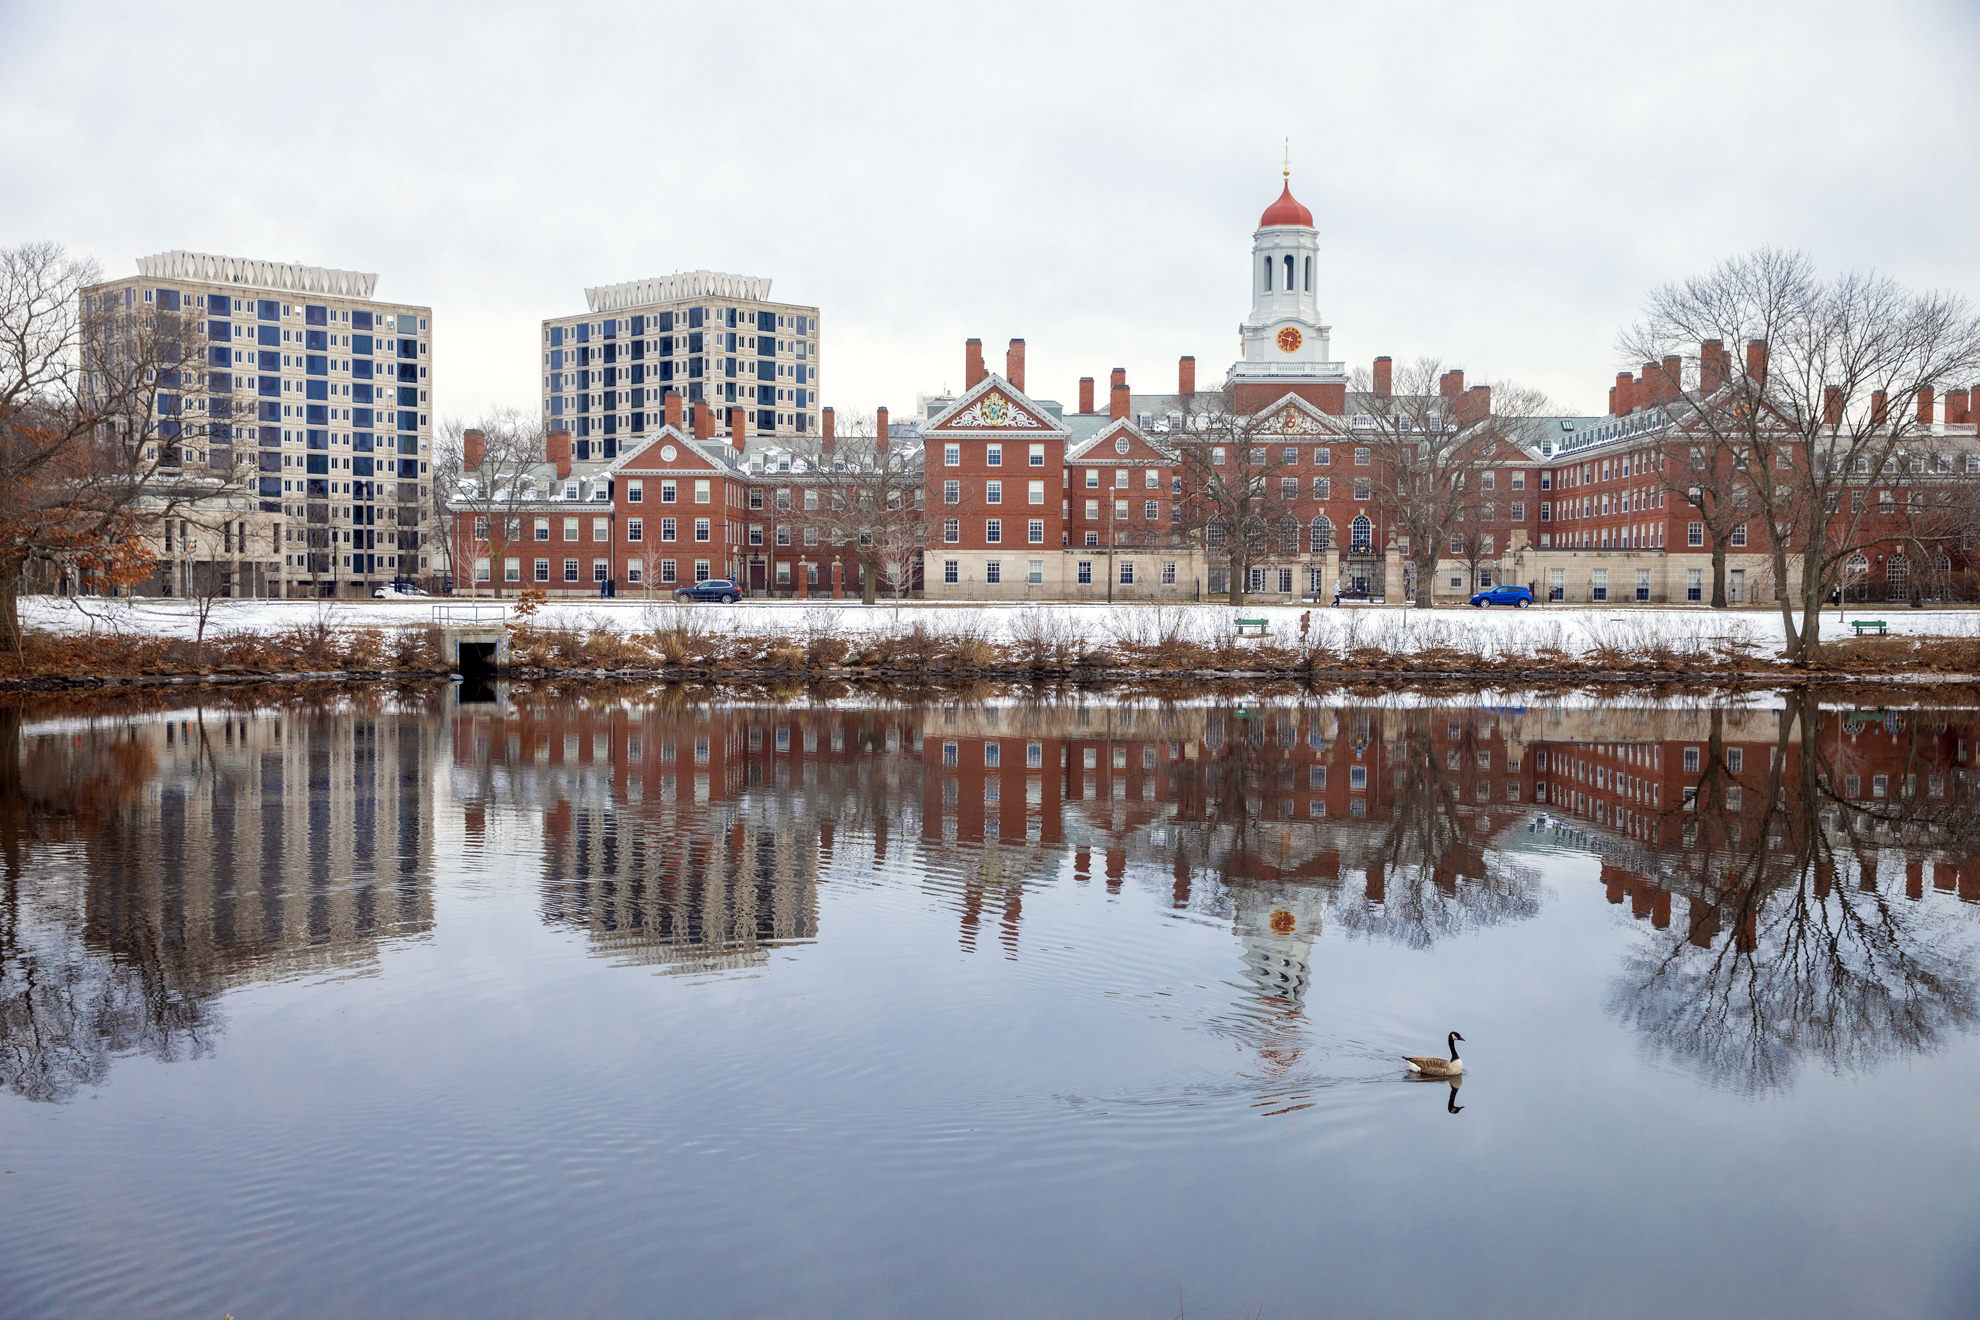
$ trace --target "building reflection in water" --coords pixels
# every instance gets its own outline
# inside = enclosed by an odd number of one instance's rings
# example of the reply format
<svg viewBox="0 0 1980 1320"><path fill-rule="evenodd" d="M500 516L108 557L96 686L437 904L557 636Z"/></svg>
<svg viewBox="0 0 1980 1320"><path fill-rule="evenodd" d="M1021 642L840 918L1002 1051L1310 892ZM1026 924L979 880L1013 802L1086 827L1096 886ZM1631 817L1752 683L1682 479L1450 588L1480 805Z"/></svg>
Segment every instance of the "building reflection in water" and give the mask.
<svg viewBox="0 0 1980 1320"><path fill-rule="evenodd" d="M432 925L430 784L437 728L424 704L379 699L241 710L197 706L133 715L24 719L20 706L0 710L0 867L6 879L0 917L0 1085L34 1099L61 1100L104 1079L115 1056L196 1057L214 1048L219 993L238 984L316 973L349 973L373 966L382 940L427 932Z"/></svg>

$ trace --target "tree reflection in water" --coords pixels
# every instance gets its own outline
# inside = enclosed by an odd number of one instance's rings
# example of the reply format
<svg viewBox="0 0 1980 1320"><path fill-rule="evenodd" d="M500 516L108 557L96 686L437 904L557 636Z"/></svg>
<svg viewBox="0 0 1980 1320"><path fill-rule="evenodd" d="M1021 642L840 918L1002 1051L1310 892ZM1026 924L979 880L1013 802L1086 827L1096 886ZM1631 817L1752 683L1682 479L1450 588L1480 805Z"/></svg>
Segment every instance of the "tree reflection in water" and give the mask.
<svg viewBox="0 0 1980 1320"><path fill-rule="evenodd" d="M1727 768L1723 711L1714 711L1694 811L1679 804L1664 813L1663 829L1678 831L1710 869L1691 889L1689 921L1665 933L1652 933L1635 948L1611 996L1611 1010L1641 1032L1652 1049L1740 1092L1759 1093L1787 1088L1808 1061L1840 1074L1868 1069L1893 1056L1929 1052L1977 1022L1974 962L1980 943L1971 905L1924 900L1920 858L1971 848L1980 831L1972 788L1926 745L1927 719L1900 717L1903 738L1871 767L1861 765L1845 717L1801 693L1788 695L1764 776L1738 775ZM1908 860L1907 896L1896 899L1877 862L1898 848ZM1860 795L1863 768L1878 769L1898 791L1881 798ZM1854 781L1857 794L1838 791Z"/></svg>

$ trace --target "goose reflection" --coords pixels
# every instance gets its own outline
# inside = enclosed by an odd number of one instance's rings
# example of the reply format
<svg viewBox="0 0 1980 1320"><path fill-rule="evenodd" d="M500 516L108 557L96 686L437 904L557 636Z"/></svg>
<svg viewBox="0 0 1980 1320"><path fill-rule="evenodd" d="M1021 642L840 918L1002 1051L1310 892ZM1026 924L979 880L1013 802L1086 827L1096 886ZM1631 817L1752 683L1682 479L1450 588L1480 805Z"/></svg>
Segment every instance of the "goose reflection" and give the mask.
<svg viewBox="0 0 1980 1320"><path fill-rule="evenodd" d="M1412 1084L1429 1084L1440 1083L1448 1085L1447 1106L1447 1113L1454 1115L1461 1112L1465 1106L1457 1104L1458 1093L1464 1083L1464 1078L1462 1074L1449 1077L1435 1077L1415 1075L1408 1076L1403 1080Z"/></svg>

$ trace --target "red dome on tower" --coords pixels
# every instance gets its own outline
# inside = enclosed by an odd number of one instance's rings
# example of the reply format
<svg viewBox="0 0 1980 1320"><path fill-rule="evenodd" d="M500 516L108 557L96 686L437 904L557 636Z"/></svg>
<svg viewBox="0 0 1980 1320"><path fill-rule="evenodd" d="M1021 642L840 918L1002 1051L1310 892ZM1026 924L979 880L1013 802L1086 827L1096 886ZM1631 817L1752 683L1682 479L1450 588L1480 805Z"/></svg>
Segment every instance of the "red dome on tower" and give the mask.
<svg viewBox="0 0 1980 1320"><path fill-rule="evenodd" d="M1259 228L1294 225L1312 228L1314 223L1310 211L1290 194L1289 178L1283 188L1281 197L1265 210L1259 224Z"/></svg>

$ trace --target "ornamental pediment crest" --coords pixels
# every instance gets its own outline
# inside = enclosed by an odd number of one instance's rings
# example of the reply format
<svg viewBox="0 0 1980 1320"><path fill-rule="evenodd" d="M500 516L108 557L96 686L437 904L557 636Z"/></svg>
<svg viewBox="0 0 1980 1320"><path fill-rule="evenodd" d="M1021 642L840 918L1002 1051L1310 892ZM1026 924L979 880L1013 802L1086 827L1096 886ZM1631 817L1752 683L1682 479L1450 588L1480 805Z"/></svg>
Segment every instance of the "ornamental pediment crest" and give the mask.
<svg viewBox="0 0 1980 1320"><path fill-rule="evenodd" d="M1332 430L1304 409L1292 404L1285 404L1271 417L1266 428L1269 433L1283 435L1300 435L1333 434Z"/></svg>
<svg viewBox="0 0 1980 1320"><path fill-rule="evenodd" d="M987 429L1040 429L1044 423L999 391L989 390L966 408L943 423L942 429L974 430Z"/></svg>

